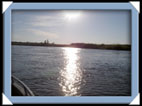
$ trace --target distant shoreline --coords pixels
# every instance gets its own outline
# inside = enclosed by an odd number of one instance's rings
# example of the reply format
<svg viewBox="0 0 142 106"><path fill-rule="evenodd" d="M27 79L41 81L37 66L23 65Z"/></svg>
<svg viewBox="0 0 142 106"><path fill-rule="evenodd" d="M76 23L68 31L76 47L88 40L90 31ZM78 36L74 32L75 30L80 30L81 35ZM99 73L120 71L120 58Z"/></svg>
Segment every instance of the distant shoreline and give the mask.
<svg viewBox="0 0 142 106"><path fill-rule="evenodd" d="M122 44L97 44L83 43L78 43L64 44L60 44L48 43L44 43L40 42L42 43L32 42L12 42L12 45L27 46L37 46L52 47L71 47L78 48L93 49L100 49L115 50L125 50L130 51L131 49L131 45L127 45L126 43L126 45Z"/></svg>

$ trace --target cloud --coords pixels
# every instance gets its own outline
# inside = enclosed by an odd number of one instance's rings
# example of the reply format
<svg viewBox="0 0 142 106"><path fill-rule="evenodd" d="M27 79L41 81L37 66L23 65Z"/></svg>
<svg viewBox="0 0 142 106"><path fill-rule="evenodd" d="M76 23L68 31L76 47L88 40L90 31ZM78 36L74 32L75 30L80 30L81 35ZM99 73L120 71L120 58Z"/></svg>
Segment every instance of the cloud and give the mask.
<svg viewBox="0 0 142 106"><path fill-rule="evenodd" d="M45 31L37 29L27 29L27 31L32 33L33 35L44 36L45 37L46 36L48 38L57 39L58 37L56 33L50 32Z"/></svg>
<svg viewBox="0 0 142 106"><path fill-rule="evenodd" d="M31 24L33 26L38 27L36 26L41 27L61 27L63 24L64 26L63 17L53 16L41 15L43 16L35 16L35 17L31 19L29 24Z"/></svg>
<svg viewBox="0 0 142 106"><path fill-rule="evenodd" d="M64 19L62 15L63 14L58 14L54 15L46 14L36 15L30 14L32 15L27 14L29 15L25 16L25 18L21 17L21 14L19 17L19 14L16 18L16 16L13 16L12 20L12 24L15 25L17 25L21 27L24 26L33 28L31 27L39 27L43 28L41 27L45 28L48 27L46 28L50 27L51 28L55 28L62 27L64 24L64 20L62 19Z"/></svg>

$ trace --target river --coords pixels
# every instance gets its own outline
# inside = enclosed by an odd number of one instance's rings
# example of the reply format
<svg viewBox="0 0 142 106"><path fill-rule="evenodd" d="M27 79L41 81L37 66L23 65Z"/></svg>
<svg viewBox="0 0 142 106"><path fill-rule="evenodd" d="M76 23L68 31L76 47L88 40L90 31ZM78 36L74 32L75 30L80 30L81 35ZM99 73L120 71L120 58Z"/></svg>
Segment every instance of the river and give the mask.
<svg viewBox="0 0 142 106"><path fill-rule="evenodd" d="M89 49L74 48L62 47L57 47L23 46L18 46L14 45L16 46L12 46L12 74L18 78L26 84L33 92L37 96L130 96L131 94L131 51L111 50Z"/></svg>

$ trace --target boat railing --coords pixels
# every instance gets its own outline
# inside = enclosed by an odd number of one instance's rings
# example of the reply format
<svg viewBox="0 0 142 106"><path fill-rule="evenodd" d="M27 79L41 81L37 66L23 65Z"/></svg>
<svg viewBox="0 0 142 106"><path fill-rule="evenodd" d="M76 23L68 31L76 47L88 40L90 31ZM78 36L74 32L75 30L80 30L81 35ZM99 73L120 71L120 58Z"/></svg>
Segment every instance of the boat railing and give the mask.
<svg viewBox="0 0 142 106"><path fill-rule="evenodd" d="M22 94L20 95L27 96L34 96L33 92L30 90L28 86L24 84L24 83L14 76L12 76L12 86L15 87L11 89L17 88L16 89L16 92L20 92Z"/></svg>

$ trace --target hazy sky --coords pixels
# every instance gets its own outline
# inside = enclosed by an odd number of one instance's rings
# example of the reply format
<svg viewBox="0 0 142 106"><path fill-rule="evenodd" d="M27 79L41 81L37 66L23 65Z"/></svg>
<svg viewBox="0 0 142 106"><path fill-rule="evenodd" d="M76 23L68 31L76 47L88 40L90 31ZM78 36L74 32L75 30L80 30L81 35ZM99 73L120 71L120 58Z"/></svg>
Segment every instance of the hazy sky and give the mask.
<svg viewBox="0 0 142 106"><path fill-rule="evenodd" d="M48 10L42 11L44 10L38 11L35 10L31 11L27 11L13 10L12 13L12 41L21 41L38 42L42 42L47 39L51 42L58 43L66 44L78 42L87 43L96 43L101 44L99 43L110 44L129 44L131 43L130 39L131 33L131 24L130 11L111 11L101 10L103 11L95 10Z"/></svg>

